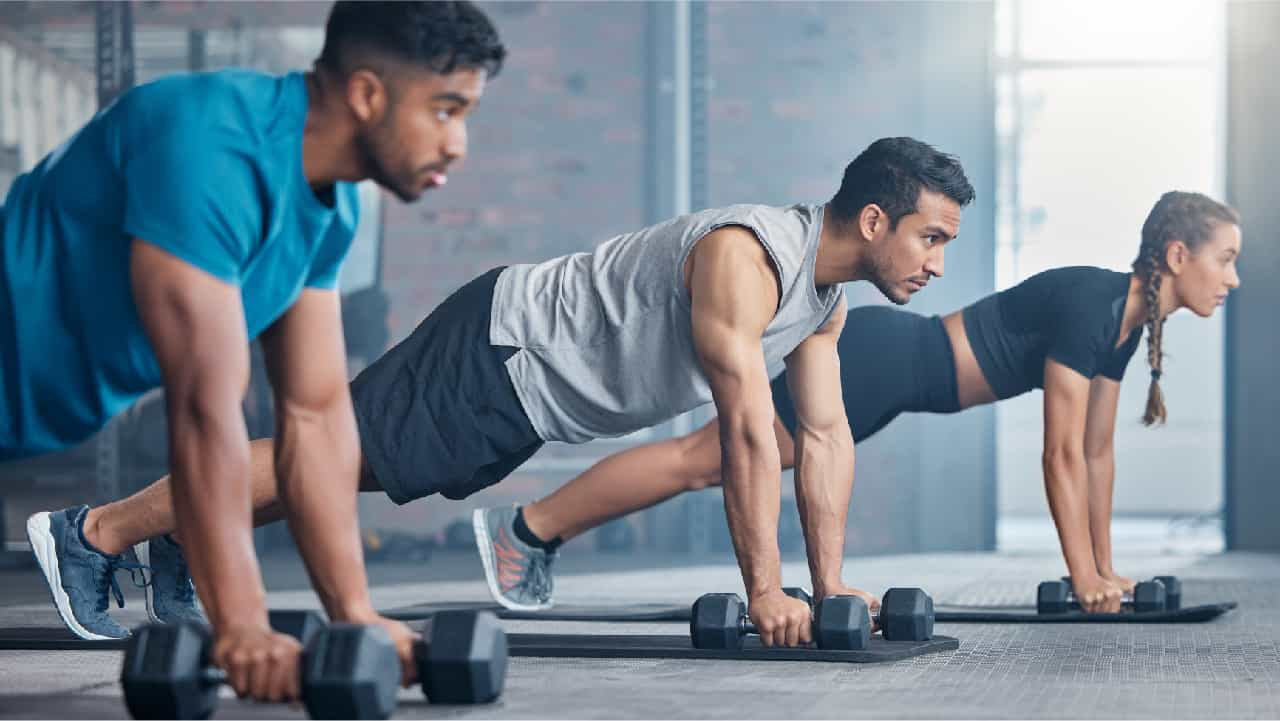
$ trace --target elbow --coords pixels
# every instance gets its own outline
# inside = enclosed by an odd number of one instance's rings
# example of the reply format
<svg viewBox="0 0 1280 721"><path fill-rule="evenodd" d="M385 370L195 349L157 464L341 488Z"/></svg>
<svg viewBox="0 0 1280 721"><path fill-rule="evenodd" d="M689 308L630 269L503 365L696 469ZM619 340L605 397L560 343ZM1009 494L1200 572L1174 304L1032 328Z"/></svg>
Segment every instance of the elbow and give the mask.
<svg viewBox="0 0 1280 721"><path fill-rule="evenodd" d="M1083 449L1080 445L1071 443L1063 444L1047 444L1042 455L1042 467L1046 480L1070 478L1078 474L1085 464Z"/></svg>

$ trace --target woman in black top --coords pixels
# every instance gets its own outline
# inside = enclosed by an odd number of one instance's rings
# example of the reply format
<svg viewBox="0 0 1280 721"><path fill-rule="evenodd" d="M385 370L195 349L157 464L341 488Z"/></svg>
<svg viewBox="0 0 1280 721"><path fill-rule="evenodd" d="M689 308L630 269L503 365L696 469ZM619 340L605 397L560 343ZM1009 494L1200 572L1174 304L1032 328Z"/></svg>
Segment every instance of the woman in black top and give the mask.
<svg viewBox="0 0 1280 721"><path fill-rule="evenodd" d="M1208 318L1239 283L1235 265L1241 242L1236 211L1199 193L1169 192L1157 202L1143 225L1141 246L1131 274L1090 267L1050 269L944 317L928 317L881 305L850 309L839 344L842 393L855 442L868 438L903 411L950 413L1044 388L1045 415L1043 462L1048 499L1077 597L1089 611L1119 611L1122 592L1132 592L1135 582L1114 573L1109 529L1114 468L1113 439L1121 379L1146 327L1150 387L1143 422L1148 425L1165 421L1165 409L1160 389L1162 328L1166 316L1182 307ZM716 419L690 435L631 449L607 458L551 496L527 508L527 527L540 537L567 540L607 520L649 506L685 491L719 483L720 452ZM797 420L784 373L773 382L779 450L784 468L792 467ZM590 495L596 503L556 502L574 493Z"/></svg>

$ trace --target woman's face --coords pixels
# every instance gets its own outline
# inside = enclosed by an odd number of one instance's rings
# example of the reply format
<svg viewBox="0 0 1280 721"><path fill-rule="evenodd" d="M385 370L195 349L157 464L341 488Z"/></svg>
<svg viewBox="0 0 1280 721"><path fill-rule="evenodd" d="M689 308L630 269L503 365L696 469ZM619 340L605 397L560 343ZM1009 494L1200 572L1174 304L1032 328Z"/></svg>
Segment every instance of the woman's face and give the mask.
<svg viewBox="0 0 1280 721"><path fill-rule="evenodd" d="M1239 226L1231 223L1216 223L1209 239L1194 251L1190 251L1185 243L1175 241L1166 248L1166 263L1171 272L1174 293L1180 307L1185 307L1202 317L1210 317L1218 307L1224 304L1229 292L1239 287L1240 283L1236 263L1241 247L1241 234Z"/></svg>

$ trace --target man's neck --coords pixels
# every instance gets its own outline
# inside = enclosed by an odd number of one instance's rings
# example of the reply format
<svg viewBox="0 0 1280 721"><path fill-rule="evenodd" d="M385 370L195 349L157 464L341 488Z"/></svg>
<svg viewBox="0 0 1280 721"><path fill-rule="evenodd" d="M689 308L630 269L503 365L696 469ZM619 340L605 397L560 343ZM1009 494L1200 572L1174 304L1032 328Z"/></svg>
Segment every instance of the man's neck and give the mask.
<svg viewBox="0 0 1280 721"><path fill-rule="evenodd" d="M349 124L342 116L342 110L334 91L320 73L312 71L303 74L307 89L308 105L302 145L303 170L308 183L314 189L328 188L338 181L358 182L366 177L355 156L353 134Z"/></svg>
<svg viewBox="0 0 1280 721"><path fill-rule="evenodd" d="M824 286L866 279L861 270L863 266L861 257L866 248L865 244L854 242L851 235L856 229L851 223L839 223L833 218L829 203L823 209L823 220L815 264L815 286Z"/></svg>

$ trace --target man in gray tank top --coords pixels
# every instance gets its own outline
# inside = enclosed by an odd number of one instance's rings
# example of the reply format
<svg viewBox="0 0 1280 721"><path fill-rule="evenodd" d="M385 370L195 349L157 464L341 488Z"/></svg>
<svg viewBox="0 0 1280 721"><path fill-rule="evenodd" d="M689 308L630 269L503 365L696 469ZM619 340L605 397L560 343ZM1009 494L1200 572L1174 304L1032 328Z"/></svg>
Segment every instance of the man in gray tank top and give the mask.
<svg viewBox="0 0 1280 721"><path fill-rule="evenodd" d="M412 334L363 371L350 385L362 447L362 491L382 491L399 504L434 494L460 499L505 478L547 441L577 442L627 434L713 401L721 421L726 511L748 594L750 615L768 645L808 642L810 609L782 593L777 535L781 475L769 378L787 369L799 421L796 436L797 492L817 594L860 593L841 582L844 531L853 476L853 443L842 400L836 343L846 316L841 282L866 279L899 304L943 271L943 248L958 232L960 210L974 195L957 160L910 138L886 138L873 143L849 165L837 195L826 204L782 207L742 205L697 212L608 240L595 249L535 264L493 269L465 285L436 308ZM651 502L630 464L604 461L548 499L523 508L477 510L473 522L490 590L504 607L535 609L551 604L551 565L561 539ZM163 480L98 516L129 519L129 537L160 536L173 528L167 481ZM279 517L270 438L252 445L255 519L264 523Z"/></svg>

